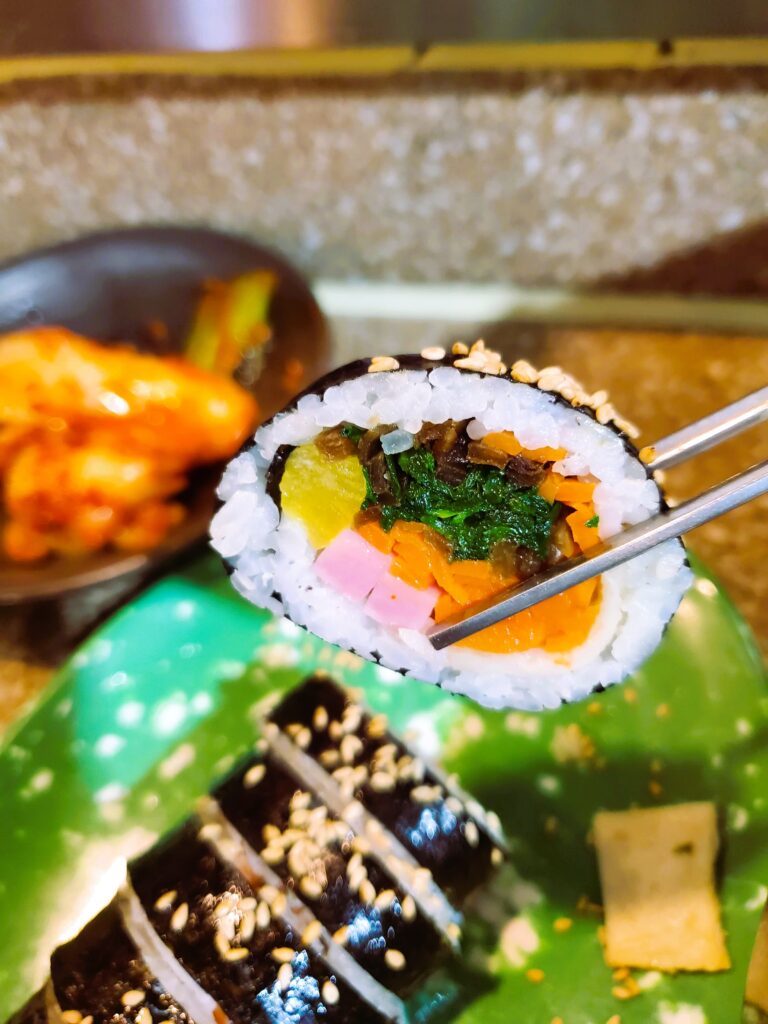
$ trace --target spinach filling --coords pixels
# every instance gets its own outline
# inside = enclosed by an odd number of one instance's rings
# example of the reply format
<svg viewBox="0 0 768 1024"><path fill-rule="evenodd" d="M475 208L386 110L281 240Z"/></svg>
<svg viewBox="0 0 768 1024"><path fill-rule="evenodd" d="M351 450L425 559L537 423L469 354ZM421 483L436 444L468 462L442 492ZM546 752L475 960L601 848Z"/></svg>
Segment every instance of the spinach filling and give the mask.
<svg viewBox="0 0 768 1024"><path fill-rule="evenodd" d="M450 543L452 560L488 559L494 544L506 541L533 551L542 559L546 558L553 526L560 512L560 503L551 504L532 487L523 487L513 482L500 469L483 465L472 465L461 482L452 484L438 478L435 456L427 447L420 447L386 458L386 471L392 497L382 505L375 491L370 473L364 466L367 490L362 509L378 505L383 529L388 532L397 520L421 522L439 532Z"/></svg>

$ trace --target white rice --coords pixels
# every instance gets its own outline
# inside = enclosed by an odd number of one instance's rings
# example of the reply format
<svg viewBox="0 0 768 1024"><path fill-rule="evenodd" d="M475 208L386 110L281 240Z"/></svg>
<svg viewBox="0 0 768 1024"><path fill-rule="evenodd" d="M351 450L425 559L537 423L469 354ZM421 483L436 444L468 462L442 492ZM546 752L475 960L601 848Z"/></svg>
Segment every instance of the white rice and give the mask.
<svg viewBox="0 0 768 1024"><path fill-rule="evenodd" d="M538 650L502 655L455 647L436 653L424 635L415 631L382 626L366 614L363 607L320 581L312 568L316 554L301 523L282 517L266 490L266 471L280 446L308 443L322 430L346 420L366 429L386 422L414 434L425 423L472 418L467 431L473 438L501 430L512 431L525 448L560 447L570 453L553 467L565 475L590 475L598 481L593 497L602 539L655 513L661 504L659 490L613 430L558 402L550 393L502 378L462 373L450 366L431 370L370 373L300 399L295 409L281 414L258 430L252 448L231 462L218 489L224 503L211 524L212 546L233 566L232 584L251 602L291 618L329 642L412 676L469 696L486 706L536 710L583 698L595 688L620 682L656 648L691 579L681 543L672 541L604 575L600 612L586 642L569 652L553 654Z"/></svg>

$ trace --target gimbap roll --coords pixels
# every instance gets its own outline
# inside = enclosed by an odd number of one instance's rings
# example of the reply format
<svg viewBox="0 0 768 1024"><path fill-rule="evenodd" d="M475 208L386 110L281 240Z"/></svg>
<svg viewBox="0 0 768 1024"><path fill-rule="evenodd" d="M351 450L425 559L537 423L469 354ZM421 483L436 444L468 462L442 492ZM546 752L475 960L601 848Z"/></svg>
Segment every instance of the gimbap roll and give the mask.
<svg viewBox="0 0 768 1024"><path fill-rule="evenodd" d="M660 488L630 440L636 428L619 417L604 392L589 394L556 366L538 372L523 360L508 368L479 341L470 349L458 344L449 356L441 349L425 349L420 356L382 357L357 362L332 373L257 431L253 443L229 465L218 491L223 504L211 524L212 543L228 564L234 586L250 601L288 617L327 640L388 667L467 695L490 707L547 708L622 680L654 650L691 579L682 545L677 539L439 652L432 648L424 632L432 625L545 569L654 514L664 504Z"/></svg>
<svg viewBox="0 0 768 1024"><path fill-rule="evenodd" d="M328 677L308 679L273 710L257 750L197 804L197 814L131 864L116 898L71 940L53 951L49 982L13 1019L13 1024L408 1024L407 998L441 967L455 968L462 922L459 906L503 859L504 842L496 822L450 780L423 763L389 731L383 715L373 715Z"/></svg>
<svg viewBox="0 0 768 1024"><path fill-rule="evenodd" d="M179 1024L197 1024L190 1014L167 989L150 968L125 928L118 904L113 902L87 924L78 936L56 950L51 957L51 976L46 994L49 1024Z"/></svg>

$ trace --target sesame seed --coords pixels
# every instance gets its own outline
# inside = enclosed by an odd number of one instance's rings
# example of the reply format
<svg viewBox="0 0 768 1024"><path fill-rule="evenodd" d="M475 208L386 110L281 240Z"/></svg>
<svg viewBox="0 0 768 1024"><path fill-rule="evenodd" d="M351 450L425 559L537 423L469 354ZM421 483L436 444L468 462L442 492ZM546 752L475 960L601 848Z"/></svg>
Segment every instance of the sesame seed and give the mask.
<svg viewBox="0 0 768 1024"><path fill-rule="evenodd" d="M437 346L428 346L421 350L420 354L423 359L431 361L438 361L443 359L446 355L446 351L443 347Z"/></svg>
<svg viewBox="0 0 768 1024"><path fill-rule="evenodd" d="M377 748L373 754L373 760L378 764L389 762L393 762L398 750L397 746L393 743L386 743ZM412 758L408 758L408 763L412 762Z"/></svg>
<svg viewBox="0 0 768 1024"><path fill-rule="evenodd" d="M277 947L273 949L270 954L273 959L279 963L290 963L293 959L296 951L291 947L285 947Z"/></svg>
<svg viewBox="0 0 768 1024"><path fill-rule="evenodd" d="M189 914L189 909L188 905L185 901L177 907L170 920L170 926L172 930L178 932L182 931L188 922Z"/></svg>
<svg viewBox="0 0 768 1024"><path fill-rule="evenodd" d="M309 728L305 727L299 731L295 737L295 742L300 748L304 750L308 749L312 742L312 734Z"/></svg>
<svg viewBox="0 0 768 1024"><path fill-rule="evenodd" d="M177 890L169 890L158 897L154 904L154 909L159 912L166 912L171 909L177 897Z"/></svg>
<svg viewBox="0 0 768 1024"><path fill-rule="evenodd" d="M564 917L559 917L554 921L553 928L558 933L564 933L570 930L573 924L572 918Z"/></svg>
<svg viewBox="0 0 768 1024"><path fill-rule="evenodd" d="M527 360L518 360L511 366L511 374L515 380L525 383L535 383L538 378L538 372Z"/></svg>
<svg viewBox="0 0 768 1024"><path fill-rule="evenodd" d="M452 347L452 354L461 356L465 356L469 353L469 349L467 345L461 342L455 342Z"/></svg>
<svg viewBox="0 0 768 1024"><path fill-rule="evenodd" d="M152 1024L152 1014L147 1006L141 1008L135 1019L135 1024ZM92 1022L92 1017L90 1019Z"/></svg>
<svg viewBox="0 0 768 1024"><path fill-rule="evenodd" d="M399 369L399 363L397 359L387 356L374 356L371 361L367 371L369 373L394 371Z"/></svg>
<svg viewBox="0 0 768 1024"><path fill-rule="evenodd" d="M269 843L277 840L281 838L282 834L279 828L272 824L265 824L262 829L262 837L265 843Z"/></svg>
<svg viewBox="0 0 768 1024"><path fill-rule="evenodd" d="M368 904L374 903L376 896L376 890L373 884L366 878L360 884L358 890L359 897L363 903Z"/></svg>
<svg viewBox="0 0 768 1024"><path fill-rule="evenodd" d="M446 798L445 803L446 809L457 815L463 814L465 809L463 803L456 797L451 795Z"/></svg>
<svg viewBox="0 0 768 1024"><path fill-rule="evenodd" d="M224 960L231 962L238 962L243 960L249 956L249 950L244 947L231 947L224 955Z"/></svg>
<svg viewBox="0 0 768 1024"><path fill-rule="evenodd" d="M327 980L323 985L321 991L322 1001L328 1006L335 1006L339 1001L340 995L338 987L331 981Z"/></svg>
<svg viewBox="0 0 768 1024"><path fill-rule="evenodd" d="M493 811L488 811L486 814L486 819L488 824L491 829L500 832L502 828L501 822L499 816Z"/></svg>
<svg viewBox="0 0 768 1024"><path fill-rule="evenodd" d="M314 920L307 925L302 934L301 939L301 944L304 946L309 946L319 938L323 929L320 921Z"/></svg>
<svg viewBox="0 0 768 1024"><path fill-rule="evenodd" d="M216 950L220 957L224 959L229 951L230 947L229 941L226 935L219 931L217 931L214 936L213 943Z"/></svg>
<svg viewBox="0 0 768 1024"><path fill-rule="evenodd" d="M385 963L390 970L396 971L400 971L404 969L406 965L406 959L404 955L401 951L394 949L390 949L385 952L384 959Z"/></svg>
<svg viewBox="0 0 768 1024"><path fill-rule="evenodd" d="M290 808L292 811L298 809L305 809L309 808L312 802L312 797L309 792L301 790L296 790L292 796L290 802Z"/></svg>
<svg viewBox="0 0 768 1024"><path fill-rule="evenodd" d="M283 915L287 906L287 900L285 894L281 892L278 892L271 905L271 912L274 916L279 917Z"/></svg>
<svg viewBox="0 0 768 1024"><path fill-rule="evenodd" d="M261 858L268 864L274 866L282 862L284 858L284 850L280 847L275 845L271 845L261 850Z"/></svg>
<svg viewBox="0 0 768 1024"><path fill-rule="evenodd" d="M278 890L276 887L269 884L265 884L258 890L258 896L269 904L271 904L278 895Z"/></svg>
<svg viewBox="0 0 768 1024"><path fill-rule="evenodd" d="M265 765L261 764L256 764L247 770L243 778L243 784L246 789L252 788L259 784L264 778L266 771Z"/></svg>
<svg viewBox="0 0 768 1024"><path fill-rule="evenodd" d="M464 834L468 844L472 847L477 847L480 842L480 834L476 824L470 820L466 822L464 829Z"/></svg>
<svg viewBox="0 0 768 1024"><path fill-rule="evenodd" d="M527 979L536 984L541 983L544 979L545 976L544 971L539 968L532 968L525 972Z"/></svg>
<svg viewBox="0 0 768 1024"><path fill-rule="evenodd" d="M93 1024L94 1018L90 1014L82 1018L80 1024ZM142 1008L141 1013L146 1008ZM151 1023L151 1016L150 1021Z"/></svg>
<svg viewBox="0 0 768 1024"><path fill-rule="evenodd" d="M446 932L449 938L454 942L458 942L461 937L461 929L456 922L449 922L446 927Z"/></svg>
<svg viewBox="0 0 768 1024"><path fill-rule="evenodd" d="M350 734L344 736L341 742L340 749L342 760L347 764L352 764L363 749L363 745L359 737Z"/></svg>
<svg viewBox="0 0 768 1024"><path fill-rule="evenodd" d="M394 790L396 785L396 780L388 773L381 771L375 771L370 778L370 785L373 790L377 792L390 792Z"/></svg>
<svg viewBox="0 0 768 1024"><path fill-rule="evenodd" d="M625 702L630 703L635 703L637 699L637 691L632 687L625 686L623 689L623 695Z"/></svg>
<svg viewBox="0 0 768 1024"><path fill-rule="evenodd" d="M146 993L144 990L136 989L132 989L125 992L121 997L121 1004L127 1009L135 1008L145 1001L146 997Z"/></svg>
<svg viewBox="0 0 768 1024"><path fill-rule="evenodd" d="M631 998L632 994L629 989L623 986L614 986L611 990L612 995L619 1000L627 1000Z"/></svg>
<svg viewBox="0 0 768 1024"><path fill-rule="evenodd" d="M360 866L347 873L348 885L351 890L357 891L362 883L367 879L367 871L364 866Z"/></svg>
<svg viewBox="0 0 768 1024"><path fill-rule="evenodd" d="M317 880L308 876L304 876L300 881L299 888L302 894L311 899L318 899L323 895L324 888Z"/></svg>
<svg viewBox="0 0 768 1024"><path fill-rule="evenodd" d="M564 1024L563 1020L564 1019L558 1016L553 1018L552 1019L550 1023L551 1024Z"/></svg>
<svg viewBox="0 0 768 1024"><path fill-rule="evenodd" d="M283 963L280 967L277 974L277 980L280 987L283 992L287 990L289 987L293 978L293 970L290 963Z"/></svg>
<svg viewBox="0 0 768 1024"><path fill-rule="evenodd" d="M285 726L285 732L293 739L304 726L301 723L295 722L294 723L290 723Z"/></svg>
<svg viewBox="0 0 768 1024"><path fill-rule="evenodd" d="M349 930L347 926L342 926L334 932L332 937L335 942L340 945L346 945Z"/></svg>
<svg viewBox="0 0 768 1024"><path fill-rule="evenodd" d="M257 907L255 917L257 927L261 930L265 930L270 924L271 917L269 905L265 902L260 902Z"/></svg>
<svg viewBox="0 0 768 1024"><path fill-rule="evenodd" d="M662 703L657 706L655 713L657 718L664 718L668 717L670 713L670 709L668 704Z"/></svg>
<svg viewBox="0 0 768 1024"><path fill-rule="evenodd" d="M502 850L497 847L494 847L491 852L491 862L494 867L499 867L503 863L504 857Z"/></svg>
<svg viewBox="0 0 768 1024"><path fill-rule="evenodd" d="M380 738L387 734L388 726L388 718L383 714L379 714L372 717L367 724L366 731L367 735L372 738Z"/></svg>
<svg viewBox="0 0 768 1024"><path fill-rule="evenodd" d="M255 933L256 927L256 916L254 911L249 909L245 911L239 925L238 929L240 941L244 943L249 943Z"/></svg>
<svg viewBox="0 0 768 1024"><path fill-rule="evenodd" d="M621 1019L620 1015L616 1014L610 1017L606 1023L607 1024L621 1024Z"/></svg>
<svg viewBox="0 0 768 1024"><path fill-rule="evenodd" d="M414 900L411 895L406 895L402 901L401 906L403 919L408 922L413 921L417 915L417 908Z"/></svg>
<svg viewBox="0 0 768 1024"><path fill-rule="evenodd" d="M438 785L418 785L412 789L410 795L411 799L418 803L431 803L440 800L442 793L442 788Z"/></svg>
<svg viewBox="0 0 768 1024"><path fill-rule="evenodd" d="M329 723L329 716L325 706L319 706L314 710L312 721L313 727L316 731L320 732L326 729Z"/></svg>
<svg viewBox="0 0 768 1024"><path fill-rule="evenodd" d="M341 723L338 721L331 721L328 727L328 731L329 737L336 742L343 736Z"/></svg>
<svg viewBox="0 0 768 1024"><path fill-rule="evenodd" d="M334 748L333 748L320 752L319 760L322 765L327 768L333 768L339 763L340 757L340 753Z"/></svg>
<svg viewBox="0 0 768 1024"><path fill-rule="evenodd" d="M62 1013L61 1017L63 1024L81 1024L83 1017L81 1012L77 1010L67 1010Z"/></svg>
<svg viewBox="0 0 768 1024"><path fill-rule="evenodd" d="M375 897L374 904L377 910L384 911L389 910L397 896L393 889L384 889Z"/></svg>
<svg viewBox="0 0 768 1024"><path fill-rule="evenodd" d="M201 827L198 833L198 836L201 841L216 841L221 835L222 829L218 823L211 822L206 824Z"/></svg>

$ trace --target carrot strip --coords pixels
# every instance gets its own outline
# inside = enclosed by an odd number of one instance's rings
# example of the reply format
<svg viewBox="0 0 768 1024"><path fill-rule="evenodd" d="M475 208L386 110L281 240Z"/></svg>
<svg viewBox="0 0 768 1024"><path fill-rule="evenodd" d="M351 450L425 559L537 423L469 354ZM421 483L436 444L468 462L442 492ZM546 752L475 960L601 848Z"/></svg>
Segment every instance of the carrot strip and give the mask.
<svg viewBox="0 0 768 1024"><path fill-rule="evenodd" d="M550 472L544 480L539 486L538 490L540 495L551 504L556 500L555 496L559 488L563 483L565 478L558 473Z"/></svg>
<svg viewBox="0 0 768 1024"><path fill-rule="evenodd" d="M571 530L574 539L583 552L601 542L596 525L587 527L587 523L595 518L594 505L590 504L577 506L574 511L565 518Z"/></svg>
<svg viewBox="0 0 768 1024"><path fill-rule="evenodd" d="M586 504L592 501L594 491L596 484L589 482L583 482L576 479L565 479L557 488L555 492L555 500L563 502L567 504Z"/></svg>

